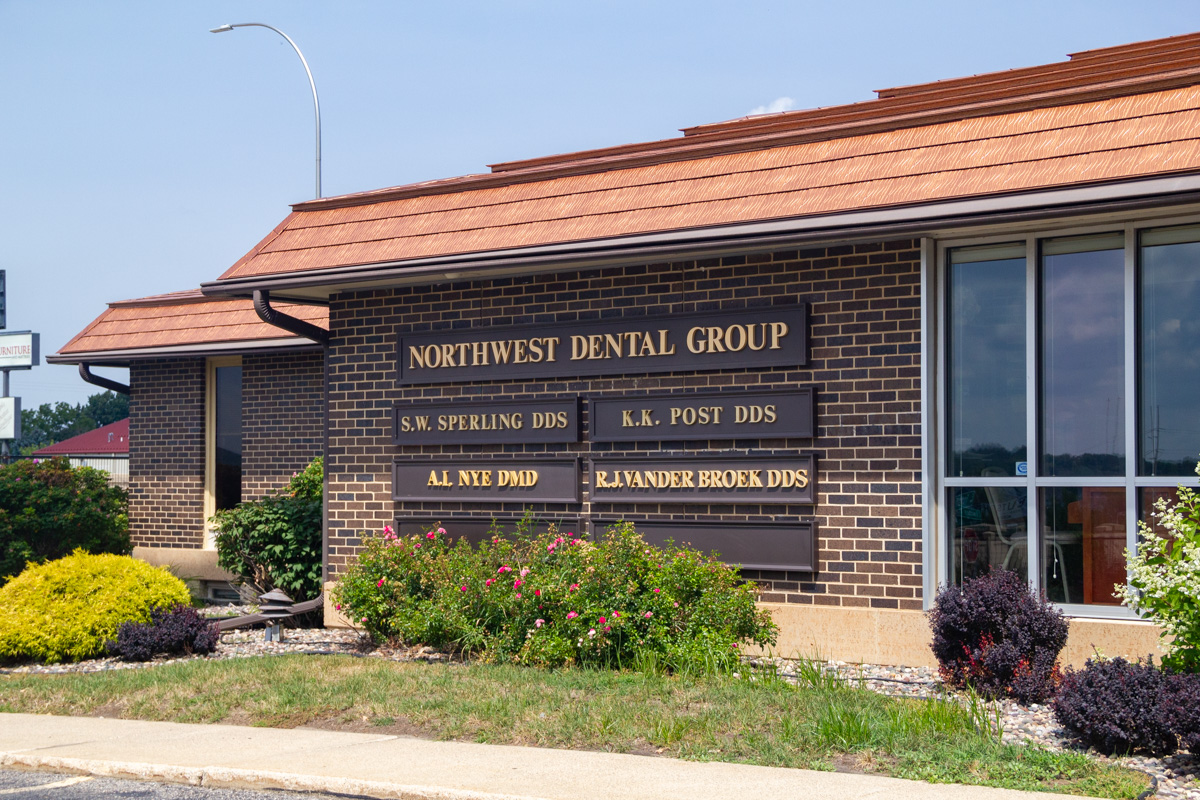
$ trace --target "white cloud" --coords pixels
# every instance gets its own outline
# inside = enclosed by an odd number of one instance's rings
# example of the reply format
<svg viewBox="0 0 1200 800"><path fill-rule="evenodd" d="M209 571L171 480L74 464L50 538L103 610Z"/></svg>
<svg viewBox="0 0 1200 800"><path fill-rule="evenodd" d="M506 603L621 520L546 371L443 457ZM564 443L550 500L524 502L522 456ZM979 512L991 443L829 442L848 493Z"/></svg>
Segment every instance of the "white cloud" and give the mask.
<svg viewBox="0 0 1200 800"><path fill-rule="evenodd" d="M757 107L748 112L749 115L756 115L778 113L790 110L795 107L795 100L790 97L779 97L767 105Z"/></svg>

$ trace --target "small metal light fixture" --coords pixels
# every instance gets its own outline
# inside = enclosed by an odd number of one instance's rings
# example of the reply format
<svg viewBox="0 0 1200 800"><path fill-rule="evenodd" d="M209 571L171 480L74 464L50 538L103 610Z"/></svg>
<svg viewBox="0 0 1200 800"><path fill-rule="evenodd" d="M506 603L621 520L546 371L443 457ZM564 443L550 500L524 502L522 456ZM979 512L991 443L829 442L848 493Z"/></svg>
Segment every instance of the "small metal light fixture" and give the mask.
<svg viewBox="0 0 1200 800"><path fill-rule="evenodd" d="M259 596L260 604L260 614L267 619L267 626L265 630L265 642L281 641L280 621L284 618L292 616L292 609L294 602L287 594L277 588Z"/></svg>

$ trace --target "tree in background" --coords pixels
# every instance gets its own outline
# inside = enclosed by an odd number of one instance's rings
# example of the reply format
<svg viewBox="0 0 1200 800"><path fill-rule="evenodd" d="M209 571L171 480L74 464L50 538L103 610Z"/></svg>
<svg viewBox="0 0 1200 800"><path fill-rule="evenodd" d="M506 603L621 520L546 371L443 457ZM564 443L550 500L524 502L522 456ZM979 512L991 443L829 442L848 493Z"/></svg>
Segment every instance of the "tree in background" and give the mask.
<svg viewBox="0 0 1200 800"><path fill-rule="evenodd" d="M22 412L22 438L16 441L14 450L23 455L28 455L39 449L127 417L129 413L128 396L110 391L90 395L85 403L73 405L65 402L50 403Z"/></svg>

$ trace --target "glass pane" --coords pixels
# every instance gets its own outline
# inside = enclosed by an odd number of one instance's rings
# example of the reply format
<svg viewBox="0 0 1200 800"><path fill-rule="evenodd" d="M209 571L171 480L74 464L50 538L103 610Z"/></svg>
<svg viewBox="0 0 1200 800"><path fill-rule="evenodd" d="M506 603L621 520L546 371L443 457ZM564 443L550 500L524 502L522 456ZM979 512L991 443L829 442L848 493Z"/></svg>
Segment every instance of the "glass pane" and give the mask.
<svg viewBox="0 0 1200 800"><path fill-rule="evenodd" d="M1139 520L1148 526L1159 536L1167 536L1167 530L1158 523L1156 505L1159 500L1164 500L1173 505L1178 502L1178 493L1176 487L1144 487L1139 490Z"/></svg>
<svg viewBox="0 0 1200 800"><path fill-rule="evenodd" d="M1119 605L1119 598L1113 594L1114 585L1126 583L1125 557L1126 537L1125 489L1121 487L1055 487L1041 490L1044 517L1041 534L1042 584L1050 601L1061 603Z"/></svg>
<svg viewBox="0 0 1200 800"><path fill-rule="evenodd" d="M1017 476L1017 464L1026 462L1026 263L1023 255L1024 245L988 248L985 253L973 248L952 251L948 273L949 320L947 369L949 436L949 476ZM975 260L988 256L994 260Z"/></svg>
<svg viewBox="0 0 1200 800"><path fill-rule="evenodd" d="M1200 416L1195 409L1200 392L1200 242L1152 244L1161 241L1163 231L1144 234L1141 248L1139 323L1140 332L1139 475L1190 476L1200 455ZM1200 240L1200 230L1192 228L1177 233L1191 233Z"/></svg>
<svg viewBox="0 0 1200 800"><path fill-rule="evenodd" d="M216 455L214 492L217 510L232 508L241 502L242 437L242 368L238 366L215 368L216 389L215 434Z"/></svg>
<svg viewBox="0 0 1200 800"><path fill-rule="evenodd" d="M1049 241L1043 251L1042 267L1041 420L1042 476L1121 476L1125 474L1124 452L1124 252L1120 249L1079 252L1057 252L1069 248L1070 240L1064 244Z"/></svg>
<svg viewBox="0 0 1200 800"><path fill-rule="evenodd" d="M1008 568L1023 576L1027 575L1027 512L1026 489L1019 487L950 488L951 528L950 532L951 580L956 583L985 574L992 568Z"/></svg>

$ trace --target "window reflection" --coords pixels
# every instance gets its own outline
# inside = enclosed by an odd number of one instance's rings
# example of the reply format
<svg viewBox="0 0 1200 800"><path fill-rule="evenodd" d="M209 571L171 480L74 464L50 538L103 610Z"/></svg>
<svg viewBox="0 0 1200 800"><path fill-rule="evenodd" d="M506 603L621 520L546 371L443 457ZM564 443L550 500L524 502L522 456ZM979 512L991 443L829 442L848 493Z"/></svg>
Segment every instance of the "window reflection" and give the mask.
<svg viewBox="0 0 1200 800"><path fill-rule="evenodd" d="M1042 449L1041 473L1046 476L1121 476L1125 474L1124 450L1124 259L1122 235L1045 241L1043 248L1042 271L1041 411L1040 424Z"/></svg>
<svg viewBox="0 0 1200 800"><path fill-rule="evenodd" d="M215 395L216 399L215 420L215 504L217 511L232 508L241 501L242 455L242 368L237 366L215 368Z"/></svg>
<svg viewBox="0 0 1200 800"><path fill-rule="evenodd" d="M1113 590L1116 584L1124 584L1126 579L1125 557L1126 537L1125 488L1121 487L1055 487L1042 490L1044 520L1041 535L1042 583L1049 599L1055 602L1114 605L1120 602Z"/></svg>
<svg viewBox="0 0 1200 800"><path fill-rule="evenodd" d="M1139 317L1140 342L1139 475L1190 476L1200 455L1200 415L1196 411L1196 399L1200 393L1200 242L1200 228L1154 230L1142 236Z"/></svg>
<svg viewBox="0 0 1200 800"><path fill-rule="evenodd" d="M958 476L1017 475L1017 463L1026 461L1026 379L1025 330L1026 264L1023 244L958 249L951 252L948 280L949 313L948 400L951 473Z"/></svg>
<svg viewBox="0 0 1200 800"><path fill-rule="evenodd" d="M950 489L952 570L954 583L986 574L993 568L1007 568L1025 577L1027 572L1028 516L1027 511L1026 490L1021 487L972 487Z"/></svg>

